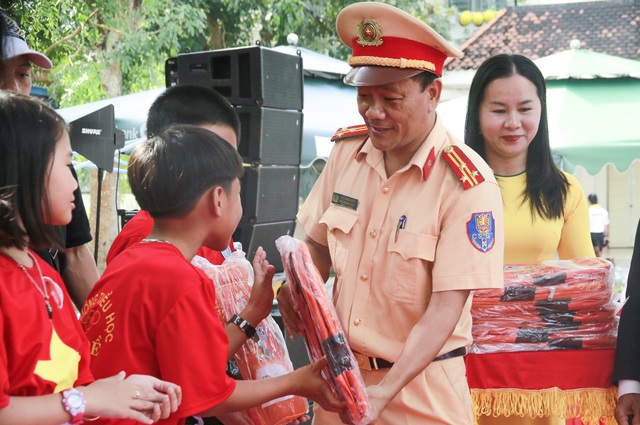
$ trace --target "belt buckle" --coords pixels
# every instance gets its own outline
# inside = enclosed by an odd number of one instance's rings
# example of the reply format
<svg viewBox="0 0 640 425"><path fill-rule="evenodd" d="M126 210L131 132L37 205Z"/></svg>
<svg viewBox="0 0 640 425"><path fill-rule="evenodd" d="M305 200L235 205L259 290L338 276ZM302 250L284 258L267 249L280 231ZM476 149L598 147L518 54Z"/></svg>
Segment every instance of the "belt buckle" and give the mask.
<svg viewBox="0 0 640 425"><path fill-rule="evenodd" d="M355 358L358 365L361 370L369 370L367 371L373 370L369 361L369 357L364 355L357 352L353 352L354 358Z"/></svg>

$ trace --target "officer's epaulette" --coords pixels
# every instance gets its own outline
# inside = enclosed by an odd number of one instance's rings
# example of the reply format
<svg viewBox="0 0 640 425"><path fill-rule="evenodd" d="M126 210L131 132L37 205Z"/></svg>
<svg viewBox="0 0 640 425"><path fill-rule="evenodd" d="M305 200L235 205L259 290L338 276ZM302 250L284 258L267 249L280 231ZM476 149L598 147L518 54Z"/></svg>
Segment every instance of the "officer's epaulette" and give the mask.
<svg viewBox="0 0 640 425"><path fill-rule="evenodd" d="M331 138L331 141L335 142L346 138L365 135L369 132L368 131L367 127L364 123L360 125L356 125L347 127L343 127L337 130Z"/></svg>
<svg viewBox="0 0 640 425"><path fill-rule="evenodd" d="M446 147L441 155L447 164L461 184L464 190L474 187L481 183L485 180L472 162L462 151L458 146L452 145Z"/></svg>

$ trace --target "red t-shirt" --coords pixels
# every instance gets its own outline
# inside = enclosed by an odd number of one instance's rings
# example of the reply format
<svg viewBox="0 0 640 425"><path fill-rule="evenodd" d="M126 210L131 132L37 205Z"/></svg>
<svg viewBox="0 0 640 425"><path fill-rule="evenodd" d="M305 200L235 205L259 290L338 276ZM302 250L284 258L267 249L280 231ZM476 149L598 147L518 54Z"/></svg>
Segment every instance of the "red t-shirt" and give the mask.
<svg viewBox="0 0 640 425"><path fill-rule="evenodd" d="M123 228L113 241L106 258L107 265L119 254L130 246L139 242L150 235L153 226L154 220L147 211L140 210ZM205 258L211 263L215 265L220 265L224 260L225 254L219 251L215 251L206 247L201 247L196 254ZM229 245L230 252L234 252L233 241L231 238Z"/></svg>
<svg viewBox="0 0 640 425"><path fill-rule="evenodd" d="M185 259L177 247L165 242L146 242L133 245L113 260L91 292L82 310L81 322L91 344L91 367L95 377L106 377L123 370L130 374L148 374L180 385L184 394L179 410L158 424L183 424L186 417L199 413L224 401L235 390L235 381L226 375L228 339L215 310L215 291L211 279ZM110 423L132 423L129 421L111 421Z"/></svg>
<svg viewBox="0 0 640 425"><path fill-rule="evenodd" d="M0 350L0 384L2 391L0 398L0 409L9 405L9 396L33 396L51 394L79 385L84 385L93 381L89 366L89 344L79 323L74 309L63 282L58 273L36 255L33 255L40 266L52 309L52 319L49 318L43 297L12 258L0 253L0 339L2 343ZM40 286L42 283L36 265L27 271ZM54 293L58 294L56 302L54 299Z"/></svg>

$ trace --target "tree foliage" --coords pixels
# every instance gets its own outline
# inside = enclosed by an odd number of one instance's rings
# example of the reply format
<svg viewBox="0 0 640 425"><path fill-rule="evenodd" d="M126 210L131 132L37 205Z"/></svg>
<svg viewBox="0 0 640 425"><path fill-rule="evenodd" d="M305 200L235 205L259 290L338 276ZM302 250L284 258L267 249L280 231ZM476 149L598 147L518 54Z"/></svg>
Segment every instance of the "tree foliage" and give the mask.
<svg viewBox="0 0 640 425"><path fill-rule="evenodd" d="M18 21L30 46L48 55L54 63L54 69L46 75L38 74L36 82L48 86L50 95L59 106L69 106L164 85L164 62L166 58L177 55L181 50L183 43L206 31L206 17L202 9L187 2L175 2L171 0L102 0L98 3L78 0L17 0L4 7L8 14Z"/></svg>
<svg viewBox="0 0 640 425"><path fill-rule="evenodd" d="M224 48L259 44L270 47L285 44L288 33L297 33L300 46L344 60L348 57L349 51L340 41L335 30L336 16L343 7L353 2L345 0L99 0L0 0L3 9L19 23L31 47L48 55L55 65L51 72L36 74L36 83L47 86L51 97L61 107L164 86L164 61L182 52ZM389 0L385 2L399 7L423 19L446 37L449 30L450 17L456 11L446 7L444 0L415 1L407 0Z"/></svg>

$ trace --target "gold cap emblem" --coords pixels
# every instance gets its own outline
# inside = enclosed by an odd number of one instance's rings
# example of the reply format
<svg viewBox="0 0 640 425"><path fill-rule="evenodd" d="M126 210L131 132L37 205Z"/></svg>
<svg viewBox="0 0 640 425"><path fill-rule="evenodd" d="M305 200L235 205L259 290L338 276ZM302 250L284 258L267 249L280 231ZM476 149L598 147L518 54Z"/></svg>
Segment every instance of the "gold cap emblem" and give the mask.
<svg viewBox="0 0 640 425"><path fill-rule="evenodd" d="M357 32L358 36L357 43L363 46L378 46L383 43L380 25L373 19L367 21L362 21L358 26L358 30Z"/></svg>

